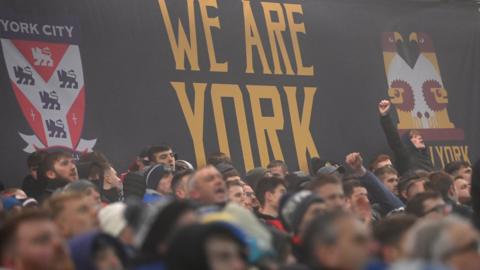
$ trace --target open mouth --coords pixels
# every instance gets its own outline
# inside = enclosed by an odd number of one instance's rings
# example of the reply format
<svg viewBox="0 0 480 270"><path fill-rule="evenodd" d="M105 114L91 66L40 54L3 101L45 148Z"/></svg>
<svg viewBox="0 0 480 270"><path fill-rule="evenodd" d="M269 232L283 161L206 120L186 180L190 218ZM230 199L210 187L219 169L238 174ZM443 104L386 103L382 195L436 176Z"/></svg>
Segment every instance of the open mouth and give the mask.
<svg viewBox="0 0 480 270"><path fill-rule="evenodd" d="M215 194L222 194L222 195L226 193L226 190L223 188L218 188L214 190Z"/></svg>

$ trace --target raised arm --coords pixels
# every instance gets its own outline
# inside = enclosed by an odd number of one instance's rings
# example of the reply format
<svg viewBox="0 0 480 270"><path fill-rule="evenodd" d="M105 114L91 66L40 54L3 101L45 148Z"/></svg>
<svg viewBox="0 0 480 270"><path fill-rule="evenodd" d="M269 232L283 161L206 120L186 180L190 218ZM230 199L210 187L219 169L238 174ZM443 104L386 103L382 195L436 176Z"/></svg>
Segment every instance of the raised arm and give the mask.
<svg viewBox="0 0 480 270"><path fill-rule="evenodd" d="M346 156L346 164L352 169L354 174L361 182L367 190L372 203L378 203L386 213L404 206L403 202L399 199L391 192L384 186L380 179L370 172L365 169L363 165L363 160L360 153L352 153Z"/></svg>
<svg viewBox="0 0 480 270"><path fill-rule="evenodd" d="M380 119L381 125L386 137L389 146L394 154L396 167L400 174L401 175L407 171L409 167L409 154L407 148L405 144L400 137L398 130L396 126L392 120L390 114L391 103L387 100L383 100L378 104L378 108L380 115Z"/></svg>

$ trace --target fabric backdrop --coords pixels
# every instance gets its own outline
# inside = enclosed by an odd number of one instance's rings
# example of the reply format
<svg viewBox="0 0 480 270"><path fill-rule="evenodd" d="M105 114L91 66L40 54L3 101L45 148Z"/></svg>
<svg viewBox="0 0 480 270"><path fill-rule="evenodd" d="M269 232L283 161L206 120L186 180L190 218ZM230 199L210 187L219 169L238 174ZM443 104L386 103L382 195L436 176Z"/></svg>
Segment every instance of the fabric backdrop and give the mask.
<svg viewBox="0 0 480 270"><path fill-rule="evenodd" d="M275 159L285 160L292 170L308 170L308 159L313 156L341 162L349 151L361 151L367 161L379 153L390 153L379 123L377 102L388 97L394 105L392 114L400 130L418 129L424 134L433 163L439 167L452 160L475 161L479 154L480 118L480 20L479 5L475 3L424 3L404 1L348 0L249 1L233 0L75 0L14 1L0 0L0 36L1 40L0 67L0 179L8 186L20 185L27 170L25 161L29 151L46 148L68 148L78 153L94 150L104 152L119 171L123 171L144 146L167 143L171 145L181 158L201 166L209 153L221 151L230 155L242 172Z"/></svg>

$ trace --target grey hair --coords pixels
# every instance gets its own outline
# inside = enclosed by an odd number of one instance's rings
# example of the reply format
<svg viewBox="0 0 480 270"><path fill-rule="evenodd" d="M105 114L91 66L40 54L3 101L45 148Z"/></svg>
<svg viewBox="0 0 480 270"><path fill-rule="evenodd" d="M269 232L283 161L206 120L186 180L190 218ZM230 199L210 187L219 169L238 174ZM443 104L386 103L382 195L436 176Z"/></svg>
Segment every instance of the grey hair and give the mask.
<svg viewBox="0 0 480 270"><path fill-rule="evenodd" d="M449 229L456 226L461 225L469 226L469 222L460 217L452 215L438 220L425 219L416 223L408 233L405 244L406 251L410 259L415 259L433 262L442 262L443 259L447 252L453 248L455 244Z"/></svg>
<svg viewBox="0 0 480 270"><path fill-rule="evenodd" d="M194 189L195 191L197 182L196 184L197 171L194 171L189 177L187 183L187 193L190 194Z"/></svg>

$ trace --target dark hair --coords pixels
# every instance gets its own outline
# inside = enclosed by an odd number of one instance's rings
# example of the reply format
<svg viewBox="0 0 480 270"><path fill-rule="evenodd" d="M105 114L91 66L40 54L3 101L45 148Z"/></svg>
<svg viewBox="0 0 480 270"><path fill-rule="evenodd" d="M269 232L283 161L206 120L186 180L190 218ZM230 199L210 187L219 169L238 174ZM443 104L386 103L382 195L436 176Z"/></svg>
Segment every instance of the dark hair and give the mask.
<svg viewBox="0 0 480 270"><path fill-rule="evenodd" d="M62 158L72 158L71 154L65 151L56 151L49 153L47 153L40 163L39 166L38 171L38 175L39 179L48 179L47 175L46 175L48 171L54 171L54 167L55 163L56 162Z"/></svg>
<svg viewBox="0 0 480 270"><path fill-rule="evenodd" d="M240 249L242 259L247 262L246 244L243 233L233 226L226 223L214 222L215 223L201 224L196 224L185 227L179 230L174 236L167 252L166 260L167 268L169 269L182 270L198 270L211 269L212 265L209 265L209 261L206 250L206 244L208 240L217 237L233 241Z"/></svg>
<svg viewBox="0 0 480 270"><path fill-rule="evenodd" d="M371 163L369 166L369 170L372 171L373 171L380 168L377 168L378 164L379 163L387 160L391 160L390 156L385 154L380 154L375 157L375 158Z"/></svg>
<svg viewBox="0 0 480 270"><path fill-rule="evenodd" d="M220 152L216 152L210 154L207 159L207 164L215 166L223 162L227 163L232 164L232 162L229 156L228 156L224 153Z"/></svg>
<svg viewBox="0 0 480 270"><path fill-rule="evenodd" d="M80 156L79 161L77 165L79 177L82 178L92 180L103 180L104 172L111 168L111 165L105 155L99 152L95 151L94 152L86 153Z"/></svg>
<svg viewBox="0 0 480 270"><path fill-rule="evenodd" d="M151 146L148 150L148 157L151 162L153 162L155 159L155 154L161 152L172 150L172 149L170 146L166 145L161 145L159 146Z"/></svg>
<svg viewBox="0 0 480 270"><path fill-rule="evenodd" d="M468 162L459 160L461 161L455 161L451 162L446 165L445 166L444 171L449 174L452 175L456 174L462 167L466 168L470 167L470 164Z"/></svg>
<svg viewBox="0 0 480 270"><path fill-rule="evenodd" d="M412 137L419 135L417 136L421 136L421 132L419 130L415 129L412 129L408 131L408 133L409 139L414 138Z"/></svg>
<svg viewBox="0 0 480 270"><path fill-rule="evenodd" d="M238 186L243 187L244 184L241 181L237 180L229 180L231 181L226 181L227 190L228 189L229 189L234 186Z"/></svg>
<svg viewBox="0 0 480 270"><path fill-rule="evenodd" d="M340 179L336 176L332 174L328 175L324 174L319 174L314 178L313 178L307 186L308 191L309 190L314 191L328 184L330 184L341 185L342 183Z"/></svg>
<svg viewBox="0 0 480 270"><path fill-rule="evenodd" d="M417 182L423 179L428 177L429 173L425 171L421 170L417 170L417 171L403 175L400 180L398 184L398 189L399 193L403 192L404 191L408 191L408 189L411 185L412 183Z"/></svg>
<svg viewBox="0 0 480 270"><path fill-rule="evenodd" d="M288 171L288 168L285 162L281 160L275 160L271 161L267 166L267 169L270 169L276 167L281 167L286 171Z"/></svg>
<svg viewBox="0 0 480 270"><path fill-rule="evenodd" d="M255 190L255 194L259 202L262 207L265 203L265 193L268 192L273 192L277 187L281 185L285 187L287 187L286 183L283 179L275 177L263 177L263 178L259 180L256 186Z"/></svg>
<svg viewBox="0 0 480 270"><path fill-rule="evenodd" d="M43 151L39 150L28 155L27 160L27 164L28 168L32 169L33 168L37 168L41 165L40 164L45 157L48 153L45 151Z"/></svg>
<svg viewBox="0 0 480 270"><path fill-rule="evenodd" d="M146 187L150 189L156 190L157 187L161 180L165 177L173 174L171 167L163 164L156 164L147 169L145 173L145 177Z"/></svg>
<svg viewBox="0 0 480 270"><path fill-rule="evenodd" d="M6 219L4 224L0 228L0 260L6 252L11 249L15 242L15 238L18 230L21 224L33 221L46 220L50 221L51 220L49 215L46 211L34 208L27 208L19 212L11 215Z"/></svg>
<svg viewBox="0 0 480 270"><path fill-rule="evenodd" d="M321 214L317 216L311 221L307 227L303 236L302 243L302 253L305 258L301 258L313 268L320 266L315 257L315 249L318 244L331 245L335 244L337 240L338 236L338 232L335 225L336 222L341 219L350 217L350 215L343 211L336 211L334 212L328 212Z"/></svg>
<svg viewBox="0 0 480 270"><path fill-rule="evenodd" d="M125 249L120 241L116 238L108 234L104 233L98 233L94 239L91 244L91 249L92 257L96 260L100 253L101 252L110 249L112 249L117 257L121 262L124 267L126 266L127 262L127 255Z"/></svg>
<svg viewBox="0 0 480 270"><path fill-rule="evenodd" d="M398 175L397 169L396 171L392 166L384 166L374 170L373 174L374 173L377 177L381 177L386 174L393 174Z"/></svg>
<svg viewBox="0 0 480 270"><path fill-rule="evenodd" d="M222 174L222 175L225 180L230 177L235 177L240 176L239 172L234 168L233 170L230 170Z"/></svg>
<svg viewBox="0 0 480 270"><path fill-rule="evenodd" d="M448 194L450 189L454 183L453 177L444 172L438 171L440 172L435 172L431 173L428 177L428 181L426 181L424 185L426 190L430 191L434 191L440 193L445 201L449 199L449 194Z"/></svg>
<svg viewBox="0 0 480 270"><path fill-rule="evenodd" d="M360 181L358 180L349 180L343 183L343 187L345 195L345 196L350 197L354 193L354 189L360 187L364 187Z"/></svg>
<svg viewBox="0 0 480 270"><path fill-rule="evenodd" d="M438 199L442 198L441 194L437 192L431 191L427 191L425 192L419 193L415 195L412 199L408 201L405 210L406 213L414 215L418 217L420 217L424 216L424 207L423 203L427 200L432 199Z"/></svg>
<svg viewBox="0 0 480 270"><path fill-rule="evenodd" d="M397 215L389 216L381 220L373 226L373 234L376 240L382 245L395 246L399 244L403 236L415 223L417 219L415 216L412 215L402 214Z"/></svg>
<svg viewBox="0 0 480 270"><path fill-rule="evenodd" d="M224 179L229 178L227 177L239 176L239 174L232 164L224 161L220 162L213 166L222 174L222 175Z"/></svg>
<svg viewBox="0 0 480 270"><path fill-rule="evenodd" d="M159 254L158 246L161 244L166 244L170 239L174 233L178 229L176 225L178 219L186 212L195 210L194 206L188 201L172 201L164 206L156 206L162 208L158 209L156 214L152 217L153 219L150 225L141 245L140 250L148 259L162 257L166 254Z"/></svg>
<svg viewBox="0 0 480 270"><path fill-rule="evenodd" d="M179 186L183 177L190 175L191 175L195 172L193 170L187 169L186 170L176 171L174 175L171 182L171 188L174 194L175 194L176 190Z"/></svg>

